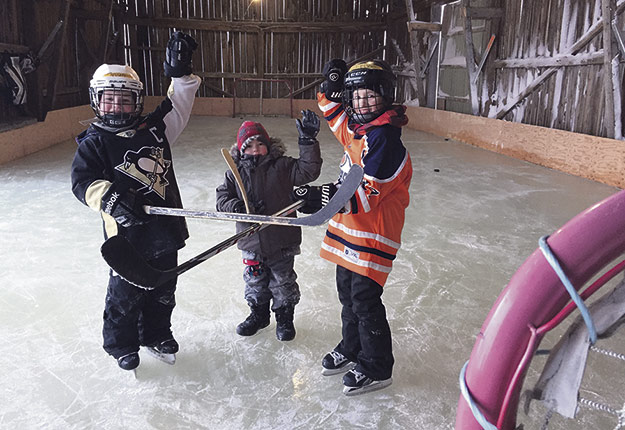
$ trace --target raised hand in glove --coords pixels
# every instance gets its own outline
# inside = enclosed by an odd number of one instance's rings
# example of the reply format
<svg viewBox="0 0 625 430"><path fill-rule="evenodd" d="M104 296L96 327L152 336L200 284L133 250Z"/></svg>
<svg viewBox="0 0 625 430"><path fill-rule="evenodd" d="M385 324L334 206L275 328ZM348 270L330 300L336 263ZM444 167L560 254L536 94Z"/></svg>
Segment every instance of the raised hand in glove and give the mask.
<svg viewBox="0 0 625 430"><path fill-rule="evenodd" d="M301 145L309 145L317 142L316 137L320 129L320 122L319 118L313 111L309 110L302 110L302 118L296 120L296 125L299 135L298 143Z"/></svg>
<svg viewBox="0 0 625 430"><path fill-rule="evenodd" d="M323 66L322 74L326 80L321 85L320 89L325 95L328 100L336 102L341 102L344 85L344 77L348 70L346 62L341 59L332 59Z"/></svg>
<svg viewBox="0 0 625 430"><path fill-rule="evenodd" d="M319 211L324 206L325 206L336 192L337 188L333 182L319 186L312 186L306 185L294 189L291 196L294 201L302 200L305 202L303 206L297 210L302 213L309 214Z"/></svg>
<svg viewBox="0 0 625 430"><path fill-rule="evenodd" d="M166 58L163 64L165 77L180 77L192 74L192 56L193 52L198 46L194 38L189 35L179 31L172 34L168 42L166 50Z"/></svg>
<svg viewBox="0 0 625 430"><path fill-rule="evenodd" d="M131 188L120 189L113 183L102 198L102 210L113 217L117 223L125 227L129 227L144 224L150 220L150 215L146 214L143 208L144 205L149 205L150 203L144 195Z"/></svg>

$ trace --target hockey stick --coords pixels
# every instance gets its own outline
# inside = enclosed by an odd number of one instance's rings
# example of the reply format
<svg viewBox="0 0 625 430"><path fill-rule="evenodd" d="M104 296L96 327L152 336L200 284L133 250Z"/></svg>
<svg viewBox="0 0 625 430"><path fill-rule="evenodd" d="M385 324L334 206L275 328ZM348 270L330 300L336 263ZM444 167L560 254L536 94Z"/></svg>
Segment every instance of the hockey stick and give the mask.
<svg viewBox="0 0 625 430"><path fill-rule="evenodd" d="M149 214L158 215L179 216L183 217L258 223L291 226L317 226L325 223L344 207L357 190L361 183L364 175L362 167L358 165L352 165L349 171L337 191L327 204L318 211L308 216L296 218L249 214L218 212L161 207L144 206L144 210Z"/></svg>
<svg viewBox="0 0 625 430"><path fill-rule="evenodd" d="M230 169L234 176L236 182L240 190L246 209L247 214L251 213L249 203L243 182L237 167L231 155L226 148L222 148L221 151L223 157Z"/></svg>
<svg viewBox="0 0 625 430"><path fill-rule="evenodd" d="M254 224L249 227L174 268L167 270L160 270L152 267L125 237L117 235L111 237L105 241L101 248L101 253L104 259L110 267L114 271L127 281L142 288L153 289L194 267L237 243L241 239L249 236L271 225L269 224ZM285 216L292 213L305 203L302 201L298 201L278 212L273 216Z"/></svg>

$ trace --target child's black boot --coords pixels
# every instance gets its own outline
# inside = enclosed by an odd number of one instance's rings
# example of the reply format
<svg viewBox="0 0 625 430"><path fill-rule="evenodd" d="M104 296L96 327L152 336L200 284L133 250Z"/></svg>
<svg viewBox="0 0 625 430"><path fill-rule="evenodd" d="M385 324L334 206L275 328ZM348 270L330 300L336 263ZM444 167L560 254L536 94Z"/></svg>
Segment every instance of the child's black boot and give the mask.
<svg viewBox="0 0 625 430"><path fill-rule="evenodd" d="M283 341L289 341L295 338L296 332L293 322L294 318L294 306L290 305L286 305L277 309L275 313L277 323L276 330L276 336L278 340Z"/></svg>
<svg viewBox="0 0 625 430"><path fill-rule="evenodd" d="M250 305L251 313L246 319L246 320L239 324L236 329L237 334L244 336L250 336L256 334L259 330L268 326L270 321L270 303L268 302L262 304Z"/></svg>

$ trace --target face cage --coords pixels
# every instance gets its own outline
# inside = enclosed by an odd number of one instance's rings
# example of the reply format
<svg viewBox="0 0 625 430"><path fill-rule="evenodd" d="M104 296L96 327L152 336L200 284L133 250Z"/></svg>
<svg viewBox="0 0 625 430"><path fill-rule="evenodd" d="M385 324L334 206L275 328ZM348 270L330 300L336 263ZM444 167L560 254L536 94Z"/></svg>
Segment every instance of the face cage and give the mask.
<svg viewBox="0 0 625 430"><path fill-rule="evenodd" d="M132 125L139 117L143 111L144 103L142 91L133 90L133 89L110 87L103 87L89 88L91 106L97 118L105 125L112 128L122 128ZM118 112L103 112L100 107L102 95L105 90L113 92L114 97L117 96L119 100L123 100L123 94L126 93L131 93L133 97L135 106L133 111L128 112L124 112L124 106L123 101L119 107Z"/></svg>
<svg viewBox="0 0 625 430"><path fill-rule="evenodd" d="M343 95L343 102L345 111L351 120L358 124L365 124L374 120L387 111L392 104L392 94L388 95L392 88L386 88L382 85L369 85L367 86L347 85L344 90ZM367 109L367 112L357 112L353 105L354 100L353 93L360 89L369 89L381 95L381 102L370 105L368 98L365 98L365 103L360 106L360 109Z"/></svg>

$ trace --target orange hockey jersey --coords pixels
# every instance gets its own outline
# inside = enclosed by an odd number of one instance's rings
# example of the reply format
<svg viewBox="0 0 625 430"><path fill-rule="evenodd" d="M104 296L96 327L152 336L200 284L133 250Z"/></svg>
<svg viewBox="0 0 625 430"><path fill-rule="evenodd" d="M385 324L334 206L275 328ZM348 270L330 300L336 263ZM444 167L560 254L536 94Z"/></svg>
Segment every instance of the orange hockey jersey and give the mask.
<svg viewBox="0 0 625 430"><path fill-rule="evenodd" d="M409 203L409 187L412 175L412 165L409 153L401 141L401 127L407 123L403 106L396 106L365 126L348 125L348 118L341 104L327 100L323 94L318 93L319 106L332 131L344 148L344 153L340 165L341 171L339 183L352 164L360 164L365 172L363 183L351 200L347 212L335 215L329 223L320 254L323 258L359 274L369 277L384 287L401 242L401 234L405 218L405 210Z"/></svg>

